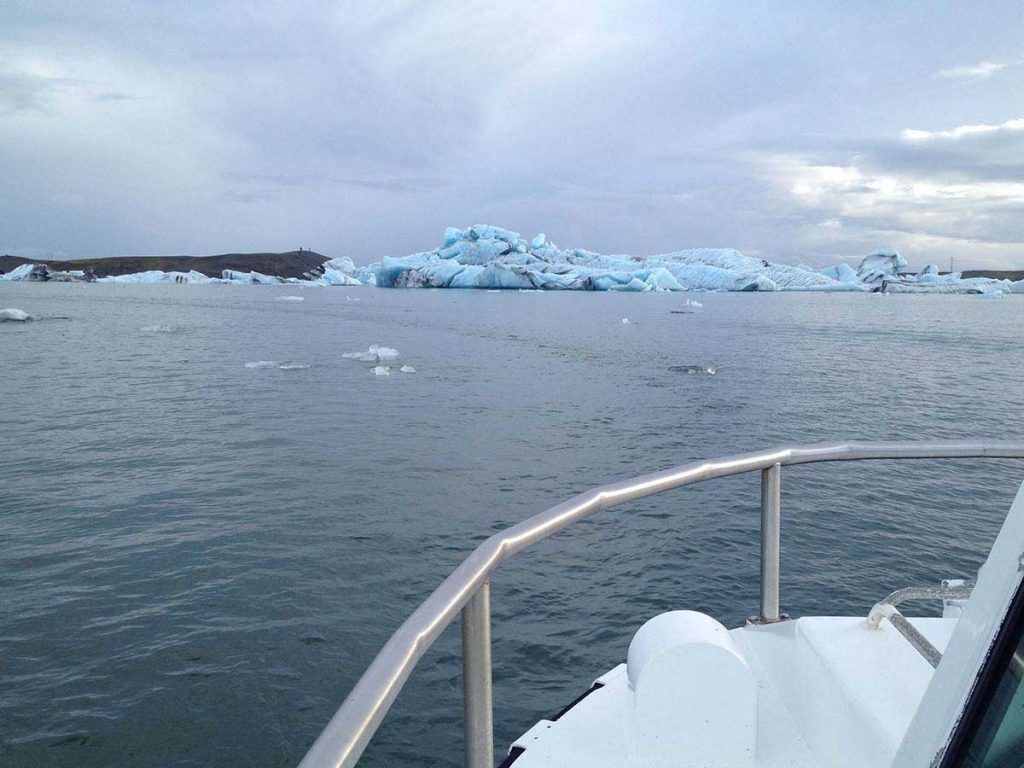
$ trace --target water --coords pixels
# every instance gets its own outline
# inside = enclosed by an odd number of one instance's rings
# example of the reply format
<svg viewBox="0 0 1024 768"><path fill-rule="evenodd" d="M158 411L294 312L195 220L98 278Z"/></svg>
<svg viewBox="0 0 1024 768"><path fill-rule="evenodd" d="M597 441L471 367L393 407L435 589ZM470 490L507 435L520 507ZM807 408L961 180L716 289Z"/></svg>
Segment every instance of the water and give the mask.
<svg viewBox="0 0 1024 768"><path fill-rule="evenodd" d="M303 302L275 301L295 287L0 284L0 306L71 319L0 325L0 758L4 766L215 765L289 766L297 762L386 638L476 543L492 533L592 485L700 458L788 443L841 439L1020 438L1024 435L1024 300L962 297L766 294L700 296L704 310L677 316L684 299L670 295L549 294L343 289L305 290ZM623 658L634 630L656 612L683 607L706 611L733 626L757 609L758 478L750 476L696 486L593 517L504 565L493 583L496 741L502 748L539 718L556 711ZM784 471L783 609L795 614L864 612L893 588L971 573L982 559L1024 474L1022 462L931 461L826 465ZM368 766L461 764L460 672L457 625L427 655L364 759ZM387 378L341 355L377 342L402 354ZM309 368L245 367L257 361L292 362ZM690 365L718 367L714 376L680 372Z"/></svg>

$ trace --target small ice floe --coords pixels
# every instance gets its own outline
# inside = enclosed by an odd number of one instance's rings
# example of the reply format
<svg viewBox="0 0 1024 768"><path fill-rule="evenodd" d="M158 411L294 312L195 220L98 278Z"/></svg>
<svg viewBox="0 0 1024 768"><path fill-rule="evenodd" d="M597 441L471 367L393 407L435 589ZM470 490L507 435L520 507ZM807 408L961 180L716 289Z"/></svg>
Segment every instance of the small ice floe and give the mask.
<svg viewBox="0 0 1024 768"><path fill-rule="evenodd" d="M275 298L276 301L287 302L300 302L304 301L304 296L289 295L284 296L279 296Z"/></svg>
<svg viewBox="0 0 1024 768"><path fill-rule="evenodd" d="M712 376L716 375L718 369L717 365L710 366L696 365L688 365L686 366L672 366L668 369L673 372L679 372L694 375L708 375Z"/></svg>
<svg viewBox="0 0 1024 768"><path fill-rule="evenodd" d="M399 370L403 373L416 373L416 369L410 365L403 365Z"/></svg>
<svg viewBox="0 0 1024 768"><path fill-rule="evenodd" d="M344 359L351 359L363 362L374 362L379 363L384 360L393 359L399 356L398 351L392 348L375 344L370 346L366 352L348 352L341 354Z"/></svg>
<svg viewBox="0 0 1024 768"><path fill-rule="evenodd" d="M349 296L346 296L346 301L357 301L361 300L357 297L355 298Z"/></svg>
<svg viewBox="0 0 1024 768"><path fill-rule="evenodd" d="M687 299L684 306L694 308L696 309L703 308L704 305L698 301Z"/></svg>
<svg viewBox="0 0 1024 768"><path fill-rule="evenodd" d="M382 376L390 376L390 367L388 366L377 365L372 369L374 374L379 377Z"/></svg>
<svg viewBox="0 0 1024 768"><path fill-rule="evenodd" d="M621 321L622 324L625 325L633 324L628 317L624 317Z"/></svg>
<svg viewBox="0 0 1024 768"><path fill-rule="evenodd" d="M25 312L22 310L14 308L7 308L5 309L0 309L0 322L25 322L38 319L38 318Z"/></svg>
<svg viewBox="0 0 1024 768"><path fill-rule="evenodd" d="M145 333L173 333L179 330L178 327L171 325L152 325L142 327L138 330Z"/></svg>
<svg viewBox="0 0 1024 768"><path fill-rule="evenodd" d="M245 368L250 369L268 369L275 368L281 370L304 370L310 368L310 365L289 361L280 362L276 361L264 361L245 362Z"/></svg>

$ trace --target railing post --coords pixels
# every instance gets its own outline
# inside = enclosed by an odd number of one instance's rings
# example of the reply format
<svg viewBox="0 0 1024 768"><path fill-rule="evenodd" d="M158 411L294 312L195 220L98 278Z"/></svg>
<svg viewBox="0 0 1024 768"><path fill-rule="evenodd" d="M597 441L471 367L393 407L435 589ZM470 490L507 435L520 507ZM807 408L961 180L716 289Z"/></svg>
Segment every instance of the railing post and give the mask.
<svg viewBox="0 0 1024 768"><path fill-rule="evenodd" d="M493 727L490 608L489 593L489 579L485 581L462 610L462 634L465 760L466 768L493 768Z"/></svg>
<svg viewBox="0 0 1024 768"><path fill-rule="evenodd" d="M781 517L781 464L777 463L761 471L761 531L760 535L761 557L761 585L759 622L764 623L772 623L780 620L779 594L780 590L780 539Z"/></svg>

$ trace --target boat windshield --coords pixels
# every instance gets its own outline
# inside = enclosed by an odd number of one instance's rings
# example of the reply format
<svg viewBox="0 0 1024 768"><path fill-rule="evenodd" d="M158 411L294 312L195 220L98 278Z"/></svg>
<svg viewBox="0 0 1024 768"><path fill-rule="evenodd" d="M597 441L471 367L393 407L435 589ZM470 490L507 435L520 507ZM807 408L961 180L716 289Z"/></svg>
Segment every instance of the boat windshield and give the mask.
<svg viewBox="0 0 1024 768"><path fill-rule="evenodd" d="M1002 664L998 680L986 705L979 726L972 736L969 746L960 765L966 768L1024 768L1024 683L1024 635L1018 637L1017 643L1007 661Z"/></svg>

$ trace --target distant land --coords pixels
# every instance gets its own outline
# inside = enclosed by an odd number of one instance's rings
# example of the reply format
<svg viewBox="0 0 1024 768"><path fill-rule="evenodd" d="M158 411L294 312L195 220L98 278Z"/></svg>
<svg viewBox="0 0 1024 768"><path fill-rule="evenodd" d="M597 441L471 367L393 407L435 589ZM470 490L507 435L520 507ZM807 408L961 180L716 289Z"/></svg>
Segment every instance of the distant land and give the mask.
<svg viewBox="0 0 1024 768"><path fill-rule="evenodd" d="M204 256L168 256L114 257L68 260L48 260L24 258L0 254L0 273L6 273L23 264L42 264L57 271L80 270L93 273L97 277L108 277L154 270L187 272L194 270L210 277L220 277L223 270L228 269L246 272L253 271L268 275L283 277L303 278L306 272L320 267L329 258L313 251L304 250L279 253L239 253Z"/></svg>
<svg viewBox="0 0 1024 768"><path fill-rule="evenodd" d="M999 280L1005 280L1016 281L1024 279L1024 270L964 270L961 276L965 279L981 277Z"/></svg>

